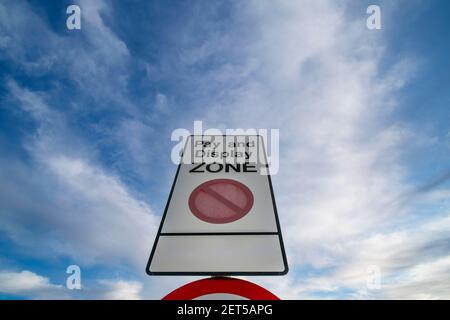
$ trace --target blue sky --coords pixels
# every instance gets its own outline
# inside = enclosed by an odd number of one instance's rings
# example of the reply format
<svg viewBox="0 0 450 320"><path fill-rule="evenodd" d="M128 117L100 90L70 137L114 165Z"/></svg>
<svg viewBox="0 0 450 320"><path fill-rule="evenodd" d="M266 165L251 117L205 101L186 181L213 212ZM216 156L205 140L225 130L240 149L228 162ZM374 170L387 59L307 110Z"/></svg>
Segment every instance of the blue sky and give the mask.
<svg viewBox="0 0 450 320"><path fill-rule="evenodd" d="M193 129L194 120L202 120L205 128L280 128L280 170L273 179L291 272L285 277L251 278L284 298L450 298L450 211L450 143L449 112L450 96L449 23L450 5L445 1L226 1L73 1L81 7L81 30L66 30L68 1L7 1L0 3L0 298L110 298L157 299L193 277L149 277L143 272L176 168L170 159L172 131L178 128ZM82 290L66 290L67 265L78 264L82 271ZM367 5L376 3L381 7L382 30L366 29ZM368 270L375 267L380 272L381 288L367 288Z"/></svg>

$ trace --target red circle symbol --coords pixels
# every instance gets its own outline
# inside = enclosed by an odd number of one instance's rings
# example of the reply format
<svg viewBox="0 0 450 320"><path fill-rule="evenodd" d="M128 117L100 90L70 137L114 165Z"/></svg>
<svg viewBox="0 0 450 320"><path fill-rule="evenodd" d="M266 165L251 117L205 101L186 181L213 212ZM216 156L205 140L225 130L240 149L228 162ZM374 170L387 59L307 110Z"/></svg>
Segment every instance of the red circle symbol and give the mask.
<svg viewBox="0 0 450 320"><path fill-rule="evenodd" d="M173 291L164 297L163 300L191 300L214 294L227 294L234 295L251 300L279 300L279 298L269 291L258 285L245 280L233 278L208 278L195 281L187 284Z"/></svg>
<svg viewBox="0 0 450 320"><path fill-rule="evenodd" d="M192 192L189 198L189 208L194 215L201 220L209 223L222 224L232 222L242 218L249 212L253 205L254 198L252 193L248 187L237 181L230 179L214 179L201 184Z"/></svg>

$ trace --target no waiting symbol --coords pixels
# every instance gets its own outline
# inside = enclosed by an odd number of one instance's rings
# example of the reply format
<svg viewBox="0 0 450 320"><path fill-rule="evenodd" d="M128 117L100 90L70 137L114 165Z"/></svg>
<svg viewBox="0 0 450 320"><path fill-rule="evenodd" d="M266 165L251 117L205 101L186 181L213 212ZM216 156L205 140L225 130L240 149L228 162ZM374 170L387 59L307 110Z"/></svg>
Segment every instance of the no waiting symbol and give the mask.
<svg viewBox="0 0 450 320"><path fill-rule="evenodd" d="M201 184L192 192L189 198L189 208L194 215L201 220L209 223L220 224L229 223L240 219L248 213L252 207L254 200L253 195L249 188L240 182L230 179L214 179Z"/></svg>

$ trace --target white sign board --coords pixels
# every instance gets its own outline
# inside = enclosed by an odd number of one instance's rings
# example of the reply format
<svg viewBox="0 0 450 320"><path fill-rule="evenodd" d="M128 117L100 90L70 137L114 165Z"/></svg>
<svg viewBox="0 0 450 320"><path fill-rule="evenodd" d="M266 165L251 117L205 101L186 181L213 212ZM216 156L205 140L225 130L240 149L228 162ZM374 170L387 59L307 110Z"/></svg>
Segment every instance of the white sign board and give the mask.
<svg viewBox="0 0 450 320"><path fill-rule="evenodd" d="M152 251L147 267L147 273L153 275L279 275L286 274L288 269L270 176L268 172L267 159L262 136L189 136L187 140Z"/></svg>

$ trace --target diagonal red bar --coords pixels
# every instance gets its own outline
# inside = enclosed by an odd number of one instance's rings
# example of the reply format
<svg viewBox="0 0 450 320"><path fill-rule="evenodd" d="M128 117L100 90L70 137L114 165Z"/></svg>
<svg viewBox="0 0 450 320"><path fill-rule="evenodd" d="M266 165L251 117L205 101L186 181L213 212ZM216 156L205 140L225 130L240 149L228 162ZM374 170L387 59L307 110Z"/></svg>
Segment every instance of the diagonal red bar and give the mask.
<svg viewBox="0 0 450 320"><path fill-rule="evenodd" d="M243 214L244 209L238 206L221 195L212 189L208 186L205 187L203 187L202 190L208 194L213 197L217 200L225 205L236 213Z"/></svg>

